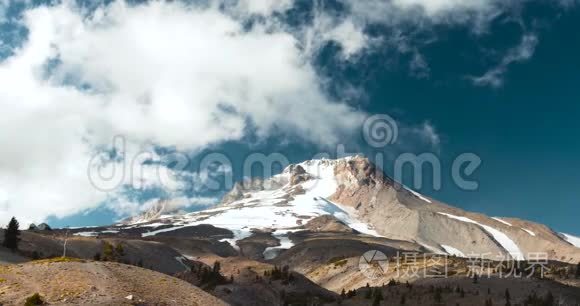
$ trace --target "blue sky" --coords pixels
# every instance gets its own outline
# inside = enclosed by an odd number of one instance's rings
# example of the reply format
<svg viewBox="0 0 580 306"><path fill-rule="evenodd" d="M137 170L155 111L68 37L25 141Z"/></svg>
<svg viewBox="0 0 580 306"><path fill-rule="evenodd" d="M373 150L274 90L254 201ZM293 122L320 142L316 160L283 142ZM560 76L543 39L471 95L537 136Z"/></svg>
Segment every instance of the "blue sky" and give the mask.
<svg viewBox="0 0 580 306"><path fill-rule="evenodd" d="M381 152L393 159L401 153L433 153L441 160L443 171L442 189L433 190L429 177L420 192L458 207L495 216L517 217L544 223L557 230L578 235L580 163L580 147L575 139L580 133L578 77L580 37L575 33L580 21L580 7L573 1L479 1L469 4L453 1L408 0L355 2L346 0L320 2L295 0L254 2L218 0L182 3L45 3L0 2L0 82L11 84L0 90L0 105L11 118L0 125L0 145L5 148L0 163L0 217L15 216L33 222L46 220L57 226L107 224L131 214L159 198L181 198L184 210L197 210L214 203L225 190L197 189L177 192L164 188L148 177L144 188L124 187L104 193L87 184L87 167L92 156L110 150L113 135L126 136L127 155L150 150L157 159L173 152L187 155L194 163L174 173L184 180L204 181L198 162L209 153L219 152L231 158L234 179L241 179L244 158L252 153L282 153L292 162L298 162L324 151L334 156L338 143L348 150L373 156ZM377 149L365 143L360 129L363 119L374 114L387 114L397 121L399 134L397 143ZM478 154L483 163L472 176L480 185L476 191L461 190L450 180L451 163L460 153ZM405 176L404 183L411 186L413 177Z"/></svg>

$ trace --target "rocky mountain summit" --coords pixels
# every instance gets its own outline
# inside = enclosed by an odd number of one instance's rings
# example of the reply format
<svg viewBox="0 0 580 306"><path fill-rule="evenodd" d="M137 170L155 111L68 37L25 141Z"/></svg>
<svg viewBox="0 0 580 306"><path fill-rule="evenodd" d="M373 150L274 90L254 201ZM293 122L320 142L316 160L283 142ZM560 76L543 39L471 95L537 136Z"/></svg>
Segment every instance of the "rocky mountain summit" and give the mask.
<svg viewBox="0 0 580 306"><path fill-rule="evenodd" d="M174 231L181 231L193 226L208 224L231 231L233 237L224 239L238 249L237 242L252 235L256 231L269 231L279 242L279 248L289 248L294 244L290 234L304 229L309 222L322 216L331 216L352 230L364 235L411 242L429 252L454 255L463 257L476 254L489 257L501 257L520 260L527 258L529 254L542 252L548 254L549 259L570 262L580 262L580 249L571 236L558 233L541 224L513 218L488 217L482 214L469 212L426 197L392 180L365 158L359 155L335 160L321 159L288 166L282 173L265 180L258 179L236 184L217 207L197 212L167 216L161 219L147 218L147 222L130 222L120 228L139 227L144 229L143 236L153 236Z"/></svg>

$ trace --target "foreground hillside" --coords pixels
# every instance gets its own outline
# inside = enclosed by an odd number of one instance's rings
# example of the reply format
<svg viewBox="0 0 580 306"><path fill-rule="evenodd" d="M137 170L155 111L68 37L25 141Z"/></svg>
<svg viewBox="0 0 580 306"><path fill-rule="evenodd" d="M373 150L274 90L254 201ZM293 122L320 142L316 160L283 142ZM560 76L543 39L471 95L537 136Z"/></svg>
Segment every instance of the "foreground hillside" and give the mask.
<svg viewBox="0 0 580 306"><path fill-rule="evenodd" d="M26 298L35 293L39 293L44 301L53 305L212 305L226 305L225 303L196 287L179 279L156 272L132 266L110 262L97 262L68 259L34 261L24 264L5 266L0 266L0 304L7 305L23 305Z"/></svg>
<svg viewBox="0 0 580 306"><path fill-rule="evenodd" d="M57 258L34 261L24 256L33 249L41 249L43 254L55 254L62 250L60 232L23 232L22 245L28 249L14 253L4 250L2 254L12 254L11 259L26 260L30 263L6 265L1 268L0 303L19 304L25 298L37 292L53 304L84 304L89 303L107 305L131 304L156 305L172 304L174 300L191 298L181 294L193 284L194 292L201 292L197 287L232 305L308 305L313 302L317 305L370 305L379 290L384 299L381 305L397 305L402 299L406 299L406 305L430 305L439 289L445 305L466 304L484 305L485 300L494 299L494 305L502 305L502 292L508 289L514 302L525 301L534 294L543 298L551 294L555 302L568 301L562 305L577 305L580 301L580 279L575 277L576 266L559 262L547 263L543 279L536 274L529 278L500 278L498 269L483 271L477 284L468 276L472 263L467 259L459 257L448 257L445 267L440 262L423 259L421 246L412 243L358 234L332 217L319 217L304 225L308 229L292 233L289 238L296 244L287 250L280 250L271 260L258 257L273 245L271 233L257 232L237 244L240 248L227 251L206 246L213 244L211 236L199 237L207 231L183 238L159 236L155 242L148 238L98 237L73 237L68 239L69 254L76 256L86 255L87 259L62 261ZM369 250L378 250L388 256L390 268L376 278L368 278L360 269L360 256ZM404 252L411 252L419 256L417 261L397 265L396 258ZM109 245L113 248L114 256L107 257L104 252L98 263L89 256ZM447 278L432 278L423 276L421 272L425 267L434 272L447 270ZM209 279L207 271L214 270L216 262L220 263L219 278ZM159 271L163 274L115 262L125 262ZM342 290L357 292L354 296L340 297ZM220 245L229 246L227 242L215 242ZM493 262L490 267L496 267L499 263ZM180 295L171 294L179 289ZM458 287L466 293L456 292ZM126 299L131 294L134 300ZM409 290L407 282L414 288Z"/></svg>

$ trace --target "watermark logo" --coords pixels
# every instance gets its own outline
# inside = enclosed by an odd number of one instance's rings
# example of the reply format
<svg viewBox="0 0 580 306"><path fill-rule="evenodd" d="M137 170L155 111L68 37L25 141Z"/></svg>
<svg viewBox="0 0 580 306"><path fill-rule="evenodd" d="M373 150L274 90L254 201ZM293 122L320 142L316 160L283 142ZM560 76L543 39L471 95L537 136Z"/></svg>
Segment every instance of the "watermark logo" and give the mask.
<svg viewBox="0 0 580 306"><path fill-rule="evenodd" d="M365 121L363 125L363 136L366 142L371 146L375 148L382 148L388 145L395 144L397 140L399 131L398 126L395 120L386 114L378 114L369 117Z"/></svg>
<svg viewBox="0 0 580 306"><path fill-rule="evenodd" d="M446 254L411 252L413 251L402 251L389 258L382 252L377 250L371 250L364 253L359 260L359 271L370 280L375 280L383 278L405 279L414 278L447 278L450 274L450 269L454 269L453 274L458 275L462 274L466 277L475 279L483 277L514 278L544 278L546 271L551 270L548 266L548 254L544 252L532 252L528 253L525 261L514 260L509 254L500 254L494 255L490 253L478 254L470 254L465 258L455 258Z"/></svg>
<svg viewBox="0 0 580 306"><path fill-rule="evenodd" d="M158 150L153 146L142 148L132 142L127 138L121 135L114 137L110 148L101 147L89 161L87 175L90 182L98 190L109 192L129 186L136 190L142 190L152 187L159 187L172 192L232 190L233 186L234 169L241 170L240 174L246 179L253 178L262 178L263 184L270 184L269 178L289 165L291 158L280 153L250 152L239 165L239 158L234 159L221 152L206 153L193 159L188 155L181 152ZM376 150L375 155L367 156L375 165L378 173L388 168L392 168L394 181L401 183L410 181L409 187L418 190L422 189L424 182L432 182L432 190L441 190L444 181L451 183L463 190L477 190L480 184L472 178L482 162L478 155L471 153L463 153L454 158L450 164L444 164L439 156L431 152L420 153L402 152L387 159L383 149L398 142L399 136L404 131L391 116L383 113L367 117L362 126L362 135L368 146ZM340 158L361 154L356 152L346 152L344 144L337 144L334 152L328 151L315 154L312 159L329 158L333 157ZM443 180L447 176L452 180ZM310 169L315 172L320 169ZM267 189L271 186L262 186ZM236 164L232 161L238 160Z"/></svg>
<svg viewBox="0 0 580 306"><path fill-rule="evenodd" d="M378 279L382 277L388 271L389 263L388 257L382 252L377 250L370 250L365 253L360 257L359 262L359 269L361 273L370 279Z"/></svg>

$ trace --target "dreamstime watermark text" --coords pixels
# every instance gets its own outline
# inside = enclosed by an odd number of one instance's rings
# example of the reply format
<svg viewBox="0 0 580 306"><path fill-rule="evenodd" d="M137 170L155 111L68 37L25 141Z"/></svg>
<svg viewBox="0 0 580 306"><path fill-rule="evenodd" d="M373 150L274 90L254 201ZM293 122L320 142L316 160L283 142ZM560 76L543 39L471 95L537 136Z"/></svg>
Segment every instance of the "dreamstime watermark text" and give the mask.
<svg viewBox="0 0 580 306"><path fill-rule="evenodd" d="M171 191L206 190L211 191L230 190L234 184L234 168L233 158L222 152L212 152L195 157L195 162L189 155L179 152L160 154L155 149L134 151L127 151L128 139L123 136L115 136L112 141L112 146L95 154L90 160L87 170L88 179L95 188L102 191L112 191L127 186L137 189L143 189L149 186L158 186ZM398 144L399 130L397 122L385 113L368 117L362 126L362 136L367 145L377 151L373 156L367 156L376 166L377 171L382 172L388 164L393 170L393 179L397 182L404 182L404 173L411 174L412 182L408 187L421 190L429 175L432 190L441 190L445 177L450 177L452 184L463 190L473 191L479 189L479 183L472 177L483 162L477 154L468 152L457 155L449 165L444 165L439 156L431 152L419 153L404 152L388 159L382 149ZM268 178L290 165L290 158L281 153L253 152L244 157L241 168L243 178ZM345 144L337 144L333 152L328 151L315 154L311 159L321 159L342 158L359 154L355 152L347 152Z"/></svg>

